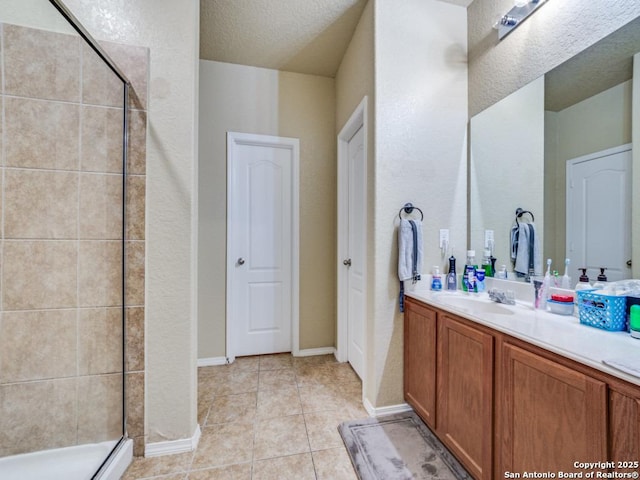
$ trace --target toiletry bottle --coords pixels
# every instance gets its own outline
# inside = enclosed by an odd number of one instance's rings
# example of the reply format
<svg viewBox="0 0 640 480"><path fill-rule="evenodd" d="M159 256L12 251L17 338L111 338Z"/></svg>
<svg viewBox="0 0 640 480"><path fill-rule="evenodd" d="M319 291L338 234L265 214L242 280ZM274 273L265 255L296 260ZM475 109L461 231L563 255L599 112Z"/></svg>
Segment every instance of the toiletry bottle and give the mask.
<svg viewBox="0 0 640 480"><path fill-rule="evenodd" d="M467 250L467 260L465 265L465 269L463 275L462 287L463 291L470 292L477 292L476 285L475 275L478 267L475 261L475 250Z"/></svg>
<svg viewBox="0 0 640 480"><path fill-rule="evenodd" d="M566 257L565 262L565 271L561 281L561 288L566 289L570 289L571 287L571 278L568 274L568 268L570 263L570 259Z"/></svg>
<svg viewBox="0 0 640 480"><path fill-rule="evenodd" d="M491 254L490 250L484 250L484 254L481 266L482 269L484 269L486 278L487 277L493 277L494 273L491 260Z"/></svg>
<svg viewBox="0 0 640 480"><path fill-rule="evenodd" d="M484 269L480 268L476 270L476 290L478 293L486 291L485 290L485 275L486 273Z"/></svg>
<svg viewBox="0 0 640 480"><path fill-rule="evenodd" d="M496 277L499 279L507 279L507 272L506 265L501 265L500 271L497 272Z"/></svg>
<svg viewBox="0 0 640 480"><path fill-rule="evenodd" d="M457 290L457 286L456 263L456 258L452 255L449 259L449 270L446 279L446 286L447 290L451 290L453 291Z"/></svg>
<svg viewBox="0 0 640 480"><path fill-rule="evenodd" d="M574 291L584 290L589 290L593 288L589 282L589 279L586 273L587 268L579 268L578 270L582 272L581 276L579 277L579 281L576 285ZM574 316L579 317L579 304L577 300L574 305Z"/></svg>
<svg viewBox="0 0 640 480"><path fill-rule="evenodd" d="M596 289L603 289L606 287L607 281L607 277L605 274L606 267L600 267L600 273L597 278L597 281L593 284L593 288Z"/></svg>
<svg viewBox="0 0 640 480"><path fill-rule="evenodd" d="M441 278L438 266L434 266L433 269L432 280L431 289L434 291L441 291L442 289L442 285Z"/></svg>
<svg viewBox="0 0 640 480"><path fill-rule="evenodd" d="M636 304L630 306L630 311L629 322L630 330L630 334L633 338L640 339L640 305Z"/></svg>

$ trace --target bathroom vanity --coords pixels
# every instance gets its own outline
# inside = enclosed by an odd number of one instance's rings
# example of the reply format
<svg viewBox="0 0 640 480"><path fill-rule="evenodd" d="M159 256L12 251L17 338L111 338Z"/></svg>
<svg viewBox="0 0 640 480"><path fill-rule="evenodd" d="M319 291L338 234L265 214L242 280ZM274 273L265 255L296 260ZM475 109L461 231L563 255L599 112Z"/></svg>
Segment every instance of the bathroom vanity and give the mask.
<svg viewBox="0 0 640 480"><path fill-rule="evenodd" d="M583 475L563 478L589 478L587 471L639 472L640 456L640 378L611 367L601 361L609 359L637 359L640 368L640 340L633 340L626 332L608 332L582 325L574 316L560 316L536 310L522 304L511 306L490 302L487 295L424 291L408 293L405 304L404 325L404 397L411 406L476 479L505 478L527 478L524 473L556 474L553 478L562 478L560 472ZM588 462L615 462L602 468L583 467Z"/></svg>

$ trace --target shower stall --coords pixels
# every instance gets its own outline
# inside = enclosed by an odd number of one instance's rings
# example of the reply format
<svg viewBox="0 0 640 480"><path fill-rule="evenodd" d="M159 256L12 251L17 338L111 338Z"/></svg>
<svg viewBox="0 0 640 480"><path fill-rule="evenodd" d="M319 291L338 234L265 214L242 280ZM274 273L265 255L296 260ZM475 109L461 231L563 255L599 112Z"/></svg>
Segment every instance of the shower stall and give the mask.
<svg viewBox="0 0 640 480"><path fill-rule="evenodd" d="M6 0L0 13L1 124L0 131L0 473L2 480L119 478L132 456L132 442L128 439L125 403L125 292L127 235L125 213L129 94L129 82L101 47L86 32L59 1L24 2Z"/></svg>

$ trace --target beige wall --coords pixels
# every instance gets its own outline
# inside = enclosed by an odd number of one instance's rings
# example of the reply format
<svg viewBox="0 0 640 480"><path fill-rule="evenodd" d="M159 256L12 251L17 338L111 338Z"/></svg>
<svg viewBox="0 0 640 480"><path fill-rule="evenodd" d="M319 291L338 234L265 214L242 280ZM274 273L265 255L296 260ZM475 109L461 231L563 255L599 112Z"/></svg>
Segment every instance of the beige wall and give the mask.
<svg viewBox="0 0 640 480"><path fill-rule="evenodd" d="M629 80L561 111L546 113L548 122L545 126L545 138L553 139L553 144L548 146L545 152L545 158L550 157L545 164L545 195L549 202L548 212L552 217L553 232L545 238L545 256L552 258L556 267L564 264L566 242L566 162L571 159L632 142L632 81ZM574 267L573 276L577 275Z"/></svg>
<svg viewBox="0 0 640 480"><path fill-rule="evenodd" d="M640 239L640 208L636 208L640 203L640 166L640 148L636 147L640 144L640 53L634 54L633 65L632 96L632 141L635 146L633 149L632 188L632 239ZM632 242L632 278L640 278L640 241Z"/></svg>
<svg viewBox="0 0 640 480"><path fill-rule="evenodd" d="M403 204L410 201L424 211L424 273L430 271L433 265L446 265L438 247L439 228L450 228L455 255L460 259L466 247L467 151L466 141L467 123L467 59L466 9L436 0L376 0L375 5L375 155L373 207L374 211L372 256L373 266L368 273L374 285L369 294L373 299L373 313L369 317L368 332L373 341L369 345L368 377L376 394L369 399L376 407L403 403L402 382L402 317L398 309L399 282L397 278L397 233L398 211Z"/></svg>
<svg viewBox="0 0 640 480"><path fill-rule="evenodd" d="M375 139L374 135L375 127L375 86L374 77L375 73L373 1L368 1L336 75L336 135L342 129L352 113L366 95L368 99L367 110L368 114L367 177L367 198L373 200L375 183L374 178ZM374 296L369 294L367 300L367 312L365 316L368 325L366 332L368 345L373 345L374 331L370 324L373 313ZM368 245L373 245L374 209L374 201L367 201L367 239ZM366 398L375 398L374 382L365 377L363 383ZM375 353L373 348L368 348L365 361L367 365L366 372L372 372L373 360ZM374 259L374 248L368 248L367 269L372 272ZM373 292L373 276L368 274L367 285L368 292Z"/></svg>
<svg viewBox="0 0 640 480"><path fill-rule="evenodd" d="M116 0L66 0L66 4L95 38L150 48L150 58L147 144L145 341L146 349L145 429L148 443L191 438L197 426L196 344L197 338L196 308L197 236L197 111L199 2L195 0L177 2L169 0L134 0L127 2Z"/></svg>
<svg viewBox="0 0 640 480"><path fill-rule="evenodd" d="M530 82L640 15L640 3L635 0L621 0L613 2L594 2L589 0L561 1L549 1L507 37L498 43L496 30L491 29L497 15L507 12L513 4L512 0L475 0L468 8L469 72L469 112L473 115Z"/></svg>
<svg viewBox="0 0 640 480"><path fill-rule="evenodd" d="M335 346L336 300L336 152L335 119L335 81L331 78L299 74L202 60L200 64L200 211L199 334L198 357L205 358L225 356L226 222L226 132L231 131L300 138L300 350Z"/></svg>

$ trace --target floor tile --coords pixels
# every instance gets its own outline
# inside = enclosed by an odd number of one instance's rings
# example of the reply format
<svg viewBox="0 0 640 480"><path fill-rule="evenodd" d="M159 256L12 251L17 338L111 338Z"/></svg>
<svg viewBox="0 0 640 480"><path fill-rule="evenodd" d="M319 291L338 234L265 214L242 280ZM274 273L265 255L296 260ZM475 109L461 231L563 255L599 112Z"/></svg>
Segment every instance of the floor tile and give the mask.
<svg viewBox="0 0 640 480"><path fill-rule="evenodd" d="M312 453L317 479L318 480L357 480L357 476L352 465L351 461L345 448L343 447L326 450L317 451Z"/></svg>
<svg viewBox="0 0 640 480"><path fill-rule="evenodd" d="M217 466L244 463L251 461L252 455L254 429L252 423L236 422L234 423L221 424L203 428L201 437L191 467L193 469L200 469Z"/></svg>
<svg viewBox="0 0 640 480"><path fill-rule="evenodd" d="M254 461L258 460L295 454L309 452L309 446L303 415L291 415L293 416L280 417L262 420L256 422L255 430Z"/></svg>
<svg viewBox="0 0 640 480"><path fill-rule="evenodd" d="M331 372L324 363L319 365L302 365L295 368L296 380L297 386L321 385L330 384L335 380L331 376Z"/></svg>
<svg viewBox="0 0 640 480"><path fill-rule="evenodd" d="M299 387L300 398L302 403L303 412L305 413L317 411L332 410L337 410L343 407L345 401L339 392L327 385L310 385Z"/></svg>
<svg viewBox="0 0 640 480"><path fill-rule="evenodd" d="M206 422L207 426L214 424L235 422L239 421L250 422L254 420L256 413L257 395L256 391L251 393L215 396L211 402L211 407Z"/></svg>
<svg viewBox="0 0 640 480"><path fill-rule="evenodd" d="M293 386L287 386L276 389L262 389L258 392L257 405L257 418L262 419L292 415L299 414L303 412L297 387Z"/></svg>
<svg viewBox="0 0 640 480"><path fill-rule="evenodd" d="M239 371L237 372L229 373L223 377L216 377L210 386L211 392L215 395L229 395L242 393L255 392L258 388L258 371Z"/></svg>
<svg viewBox="0 0 640 480"><path fill-rule="evenodd" d="M296 377L293 368L284 368L286 369L270 370L264 370L259 372L259 379L258 388L261 389L266 388L273 389L288 386L296 386Z"/></svg>
<svg viewBox="0 0 640 480"><path fill-rule="evenodd" d="M336 357L332 354L328 354L326 355L320 355L300 357L293 357L293 362L294 368L310 365L320 365L337 363Z"/></svg>
<svg viewBox="0 0 640 480"><path fill-rule="evenodd" d="M343 442L338 430L338 425L344 421L340 410L329 410L320 412L306 413L304 416L311 450L313 451L341 447L343 447Z"/></svg>
<svg viewBox="0 0 640 480"><path fill-rule="evenodd" d="M190 466L192 457L192 453L185 453L183 454L169 455L157 457L135 457L133 461L123 476L123 480L134 480L162 475L174 474L187 472Z"/></svg>
<svg viewBox="0 0 640 480"><path fill-rule="evenodd" d="M291 354L287 353L283 353L283 354L265 355L259 357L259 370L274 370L286 368L290 368L293 366Z"/></svg>
<svg viewBox="0 0 640 480"><path fill-rule="evenodd" d="M233 363L228 365L227 368L233 371L259 371L260 356L249 356L247 357L236 357Z"/></svg>
<svg viewBox="0 0 640 480"><path fill-rule="evenodd" d="M252 480L316 480L312 456L308 453L303 454L281 457L258 461L254 462Z"/></svg>
<svg viewBox="0 0 640 480"><path fill-rule="evenodd" d="M202 470L191 471L188 476L188 480L251 480L251 464L249 463L241 464L231 465Z"/></svg>

